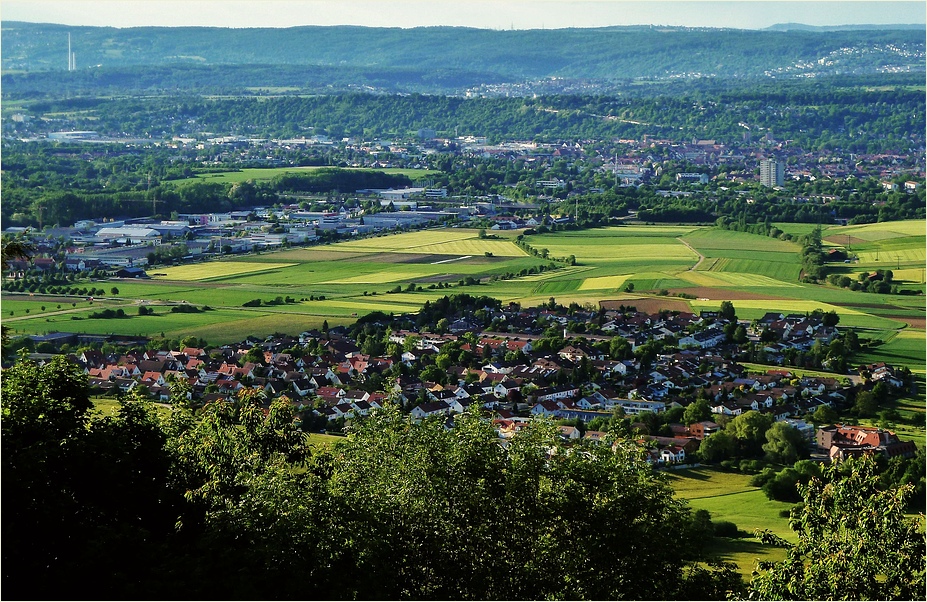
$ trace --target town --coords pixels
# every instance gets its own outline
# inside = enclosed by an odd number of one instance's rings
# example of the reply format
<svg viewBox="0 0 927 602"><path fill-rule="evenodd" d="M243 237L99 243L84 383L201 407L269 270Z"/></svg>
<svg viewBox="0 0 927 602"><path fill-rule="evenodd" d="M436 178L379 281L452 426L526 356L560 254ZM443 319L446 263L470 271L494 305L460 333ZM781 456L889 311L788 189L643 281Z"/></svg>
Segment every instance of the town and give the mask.
<svg viewBox="0 0 927 602"><path fill-rule="evenodd" d="M38 252L34 266L41 271L62 263L69 271L144 267L150 263L173 263L382 232L399 231L436 223L462 224L502 231L596 220L597 204L608 205L606 220L711 221L722 206L800 221L816 216L837 224L864 223L876 217L914 217L923 200L923 173L915 155L842 153L829 150L808 152L766 134L755 142L746 134L742 145L729 146L712 140L693 140L687 144L658 139L618 140L619 155L612 146L589 141L559 143L513 142L488 145L485 138L471 136L440 140L431 129L404 143L381 140L359 143L347 138L336 143L324 136L285 140L248 139L232 136L203 139L176 137L171 142L138 141L113 154L114 141L84 132L49 133L47 141L85 142L78 152L61 155L85 165L122 156L141 158L169 153L170 162L199 169L241 170L260 176L261 167L272 173L309 174L299 166L325 155L339 169L401 170L420 174L415 182L381 188L315 193L287 191L287 184L269 189L260 179L217 190L207 176L179 188L181 200L195 195L240 199L238 210L164 213L162 186L175 181L154 179L155 196L148 191L136 198L134 211L150 204L151 214L142 218L101 215L77 220L72 224L48 223L53 207L36 215L40 229L28 229ZM612 199L602 200L603 191L626 189L620 210ZM25 233L25 226L6 226L5 235ZM269 204L241 206L259 195ZM25 264L14 264L13 270L23 272ZM672 212L660 206L672 202Z"/></svg>
<svg viewBox="0 0 927 602"><path fill-rule="evenodd" d="M11 599L650 600L923 599L925 584L925 248L924 6L917 3L727 3L509 2L376 2L169 3L141 0L129 6L11 1L3 4L1 145L2 342L3 585Z"/></svg>

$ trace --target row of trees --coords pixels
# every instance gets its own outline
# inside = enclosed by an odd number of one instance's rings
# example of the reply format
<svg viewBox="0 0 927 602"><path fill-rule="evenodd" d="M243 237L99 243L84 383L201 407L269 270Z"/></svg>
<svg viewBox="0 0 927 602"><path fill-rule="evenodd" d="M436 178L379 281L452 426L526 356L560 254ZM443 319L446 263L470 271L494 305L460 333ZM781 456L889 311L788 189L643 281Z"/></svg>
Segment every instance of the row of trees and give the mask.
<svg viewBox="0 0 927 602"><path fill-rule="evenodd" d="M126 132L162 132L176 135L188 133L192 119L200 130L284 138L302 134L308 126L337 140L344 136L406 136L426 127L448 135L456 130L485 133L495 140L604 140L650 136L688 140L694 137L715 139L728 143L741 142L745 123L757 131L769 131L807 150L841 149L857 153L913 150L921 140L924 105L923 95L902 85L887 90L824 84L825 79L805 82L750 83L733 90L721 84L713 90L670 90L655 86L649 97L626 94L619 96L544 96L536 98L470 98L430 95L370 95L354 93L262 98L205 99L197 96L156 98L62 99L35 104L34 110L40 112L85 110L93 121L75 121L73 125L79 128L91 123L95 129L116 135ZM917 81L902 75L894 79L911 85ZM886 78L882 76L875 85L884 86ZM15 85L17 77L3 76Z"/></svg>

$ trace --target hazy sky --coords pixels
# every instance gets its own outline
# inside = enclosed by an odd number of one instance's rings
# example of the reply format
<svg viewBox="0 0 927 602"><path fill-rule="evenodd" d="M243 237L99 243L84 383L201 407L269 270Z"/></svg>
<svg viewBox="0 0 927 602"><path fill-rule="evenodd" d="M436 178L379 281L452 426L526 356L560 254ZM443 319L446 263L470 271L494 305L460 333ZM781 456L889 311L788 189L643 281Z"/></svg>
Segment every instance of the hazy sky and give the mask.
<svg viewBox="0 0 927 602"><path fill-rule="evenodd" d="M645 24L726 27L753 29L788 22L816 25L926 23L927 19L927 2L853 1L734 1L692 2L688 1L628 2L609 0L0 0L0 19L52 23L124 27L157 25L162 26L194 25L232 27L287 27L301 25L349 25L404 27L446 25L501 29L553 28Z"/></svg>

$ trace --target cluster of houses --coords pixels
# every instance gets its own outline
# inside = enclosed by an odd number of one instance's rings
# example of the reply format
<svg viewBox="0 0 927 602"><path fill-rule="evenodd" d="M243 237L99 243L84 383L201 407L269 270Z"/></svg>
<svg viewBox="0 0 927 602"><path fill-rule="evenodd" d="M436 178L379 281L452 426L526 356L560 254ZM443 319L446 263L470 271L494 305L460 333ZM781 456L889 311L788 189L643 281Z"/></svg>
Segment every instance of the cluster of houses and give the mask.
<svg viewBox="0 0 927 602"><path fill-rule="evenodd" d="M750 333L758 337L762 335L764 331L771 334L775 342L767 342L763 347L768 359L775 363L780 363L789 348L808 352L818 340L823 344L829 344L838 334L836 327L825 325L822 317L808 316L801 314L793 314L787 315L770 311L752 325Z"/></svg>
<svg viewBox="0 0 927 602"><path fill-rule="evenodd" d="M699 397L706 400L713 415L733 417L753 409L794 426L813 442L814 428L801 420L821 406L840 407L849 399L851 384L833 377L797 377L786 369L773 369L764 374L749 376L745 368L715 350L697 345L660 355L644 365L639 359L611 359L606 350L614 335L624 336L633 349L655 337L673 335L681 342L687 337L685 327L706 323L708 333L725 321L714 314L650 314L633 311L573 311L511 306L492 310L495 324L503 317L510 332L483 331L464 316L454 321L446 333L400 330L387 334L394 355L366 355L344 328L248 340L214 349L185 348L171 351L132 351L116 356L90 350L69 357L86 371L91 387L101 392L129 391L143 385L155 400L170 401L172 380L186 383L187 397L201 404L232 398L249 389L269 400L285 396L299 417L311 414L317 425L360 417L390 401L401 405L415 420L438 416L452 425L454 415L476 405L492 413L499 436L505 439L535 417L563 420L581 419L585 423L619 414L633 419L643 413L660 414L672 408L685 407ZM670 425L674 437L650 437L654 463L681 462L698 447L700 441L718 430L718 424L710 420L688 425ZM597 321L608 334L568 339L557 349L535 350L551 326L566 325L568 320ZM465 365L447 365L440 383L419 379L449 342L475 360ZM863 366L867 386L882 381L895 385L904 382L888 364ZM782 317L783 321L814 330L814 320ZM564 438L576 438L580 432L562 428ZM602 438L598 431L585 431L586 439Z"/></svg>

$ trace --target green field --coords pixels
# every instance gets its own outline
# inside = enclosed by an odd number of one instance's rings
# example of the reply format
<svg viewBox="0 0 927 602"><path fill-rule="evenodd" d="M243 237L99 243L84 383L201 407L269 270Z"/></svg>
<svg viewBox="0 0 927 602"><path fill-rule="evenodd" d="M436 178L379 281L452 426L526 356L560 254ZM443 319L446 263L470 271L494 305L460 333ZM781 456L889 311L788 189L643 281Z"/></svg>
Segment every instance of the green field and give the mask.
<svg viewBox="0 0 927 602"><path fill-rule="evenodd" d="M727 250L747 250L759 252L770 252L797 253L800 249L798 244L769 237L728 230L710 229L699 229L686 234L684 238L687 242L704 253L708 250L722 251Z"/></svg>
<svg viewBox="0 0 927 602"><path fill-rule="evenodd" d="M925 222L921 220L907 220L903 221L887 222L848 226L837 226L829 227L822 233L824 237L835 235L849 235L853 237L869 241L882 240L896 238L918 236L923 237L925 233Z"/></svg>
<svg viewBox="0 0 927 602"><path fill-rule="evenodd" d="M855 280L861 273L867 273L879 269L893 270L895 280L902 281L903 288L925 292L925 262L927 258L925 251L925 222L921 220L902 221L829 228L823 232L825 243L834 247L844 247L854 259L848 264L834 266L833 271L844 274Z"/></svg>
<svg viewBox="0 0 927 602"><path fill-rule="evenodd" d="M800 266L796 259L796 253L801 249L797 244L768 237L734 231L711 229L702 229L688 235L683 239L705 257L696 270L709 273L731 285L739 287L766 286L782 286L782 283L794 283L799 279ZM764 276L770 280L764 281L751 278L755 276ZM752 277L744 281L743 276Z"/></svg>
<svg viewBox="0 0 927 602"><path fill-rule="evenodd" d="M861 355L858 359L859 363L872 363L884 361L893 365L906 366L913 372L925 376L925 362L927 362L927 353L925 353L925 330L907 329L888 334L881 345Z"/></svg>
<svg viewBox="0 0 927 602"><path fill-rule="evenodd" d="M749 485L751 476L738 473L731 473L705 467L666 472L670 483L679 498L686 499L694 510L704 509L710 513L713 521L731 521L752 537L736 540L727 540L712 551L719 555L724 560L736 563L744 575L748 576L758 560L782 560L785 554L783 549L765 546L752 536L756 530L766 529L792 542L797 539L788 526L788 519L779 515L780 511L790 508L791 504L768 500L762 491Z"/></svg>
<svg viewBox="0 0 927 602"><path fill-rule="evenodd" d="M620 289L629 277L628 275L617 275L615 276L603 276L588 278L584 279L579 286L579 290L592 290L615 289Z"/></svg>
<svg viewBox="0 0 927 602"><path fill-rule="evenodd" d="M481 240L473 228L436 228L223 259L150 271L163 275L148 281L104 281L97 286L119 288L118 299L97 300L97 304L120 303L132 317L122 320L70 319L88 315L92 309L83 299L36 299L21 295L2 295L2 317L16 334L42 333L56 330L156 336L194 333L216 343L230 342L246 336L298 331L328 323L343 323L371 311L414 312L423 302L459 292L487 295L529 306L556 298L559 303L597 304L601 300L645 304L649 311L665 302L678 309L680 303L694 311L718 308L723 300L732 300L741 319L754 319L771 310L785 313L835 310L840 316L840 326L852 326L886 343L862 359L874 361L884 353L886 359L924 373L923 296L878 295L798 282L799 262L796 244L758 235L695 226L621 226L526 236L526 241L539 252L546 248L551 257L576 257L576 266L557 264L554 270L520 276L516 275L552 263L529 255L513 243L517 232L503 232ZM866 258L879 245L913 261L924 256L924 220L826 229L825 236L850 235ZM138 317L136 304L181 301L216 309L202 314L170 314L164 307L157 316ZM287 296L297 302L269 307L243 308L242 304L257 299L268 301ZM914 279L923 268L922 264L901 266L898 278ZM660 290L690 293L695 300L650 295ZM807 224L780 225L784 231L810 232ZM457 286L465 278L479 278L482 284ZM491 277L514 274L515 278L490 281ZM850 266L855 271L870 268L863 263ZM624 292L628 284L634 284L634 294ZM71 313L72 301L81 311ZM409 293L410 282L420 289Z"/></svg>
<svg viewBox="0 0 927 602"><path fill-rule="evenodd" d="M233 275L247 274L288 267L295 265L290 263L246 262L229 261L225 262L216 261L205 263L184 265L160 269L156 272L161 275L154 278L179 281L200 281L220 278Z"/></svg>

